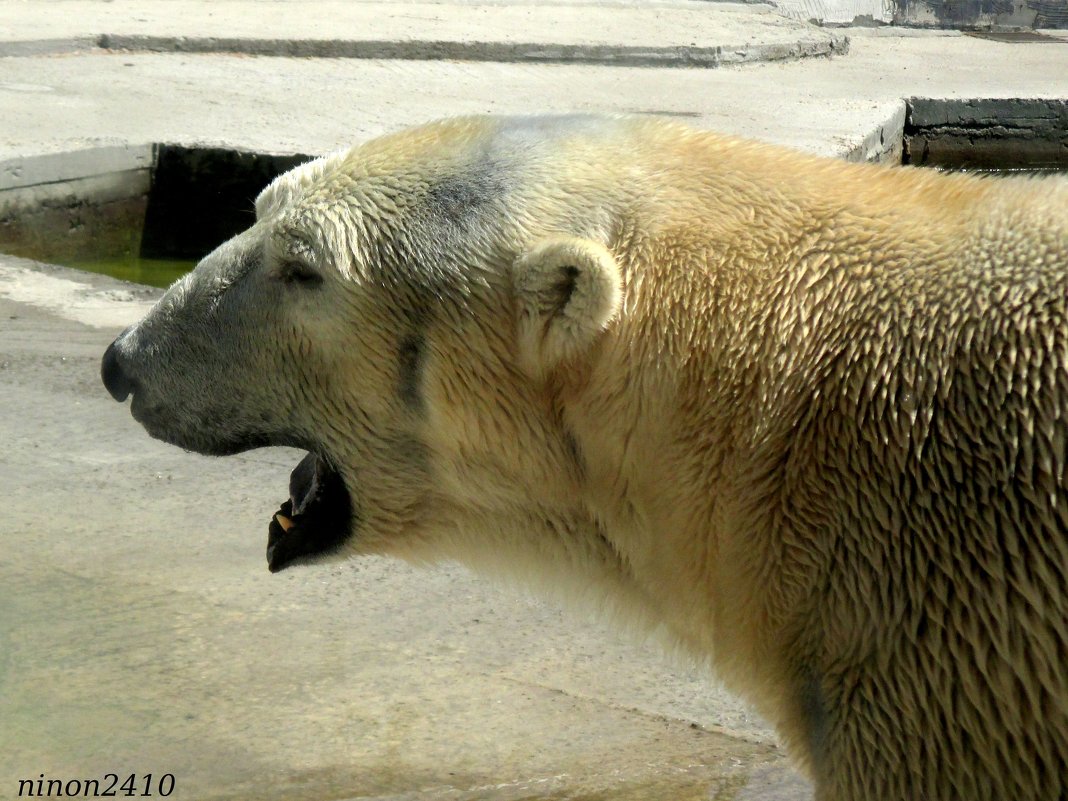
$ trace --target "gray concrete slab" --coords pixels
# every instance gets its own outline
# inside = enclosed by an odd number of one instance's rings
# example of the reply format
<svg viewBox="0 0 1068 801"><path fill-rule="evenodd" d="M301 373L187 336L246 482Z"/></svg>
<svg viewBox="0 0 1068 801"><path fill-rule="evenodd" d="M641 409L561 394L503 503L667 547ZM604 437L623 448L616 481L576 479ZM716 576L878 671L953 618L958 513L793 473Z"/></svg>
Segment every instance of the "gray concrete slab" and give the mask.
<svg viewBox="0 0 1068 801"><path fill-rule="evenodd" d="M379 559L267 574L263 554L266 516L279 502L296 454L273 449L217 461L152 442L98 386L98 359L107 342L155 298L155 291L0 256L0 478L6 488L0 577L0 798L16 796L19 778L102 778L106 772L175 774L177 799L593 799L808 799L807 785L790 769L767 726L694 667L671 662L654 643L632 642L599 622L512 594L455 569L417 570ZM900 133L904 97L1068 97L1068 46L990 42L954 34L852 31L849 55L716 69L657 69L601 65L285 58L224 54L74 52L104 33L146 37L336 38L331 14L367 13L373 3L201 3L195 16L186 1L0 3L0 36L18 56L0 59L0 166L9 183L31 165L28 157L97 147L138 149L147 143L215 144L276 152L325 152L395 128L453 114L594 111L671 114L701 125L826 153L859 157L890 151ZM532 4L390 3L391 34L369 17L360 37L431 37L492 41L533 35ZM613 33L602 20L637 11L637 3L538 3L557 24L548 41L678 44L697 22L674 14L716 13L716 3L658 3ZM760 32L768 19L731 7L741 31ZM658 15L672 20L664 30L649 22Z"/></svg>
<svg viewBox="0 0 1068 801"><path fill-rule="evenodd" d="M301 0L265 4L251 0L171 0L164 2L65 0L56 3L0 3L0 55L70 52L90 46L120 49L191 52L239 52L259 55L427 59L460 58L471 60L612 63L660 66L715 66L720 64L797 58L846 51L846 36L779 15L768 5L662 0L658 2L591 0L572 2L367 2L308 2Z"/></svg>

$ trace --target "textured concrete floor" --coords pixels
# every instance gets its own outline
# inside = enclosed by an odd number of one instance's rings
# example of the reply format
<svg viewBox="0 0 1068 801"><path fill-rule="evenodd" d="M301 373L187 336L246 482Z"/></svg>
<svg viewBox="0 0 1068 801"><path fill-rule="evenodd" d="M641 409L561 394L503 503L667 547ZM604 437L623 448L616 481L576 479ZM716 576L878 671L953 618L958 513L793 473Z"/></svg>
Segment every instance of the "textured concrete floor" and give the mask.
<svg viewBox="0 0 1068 801"><path fill-rule="evenodd" d="M268 574L263 556L267 519L285 492L287 476L300 454L278 448L222 460L196 456L150 440L99 387L99 356L109 340L157 294L102 278L0 257L0 407L6 446L0 477L7 489L0 583L0 798L9 797L19 778L100 776L105 772L175 774L179 799L442 798L699 798L752 786L800 788L766 726L696 671L666 659L655 645L618 637L600 623L489 586L458 569L415 570L388 560L369 560Z"/></svg>

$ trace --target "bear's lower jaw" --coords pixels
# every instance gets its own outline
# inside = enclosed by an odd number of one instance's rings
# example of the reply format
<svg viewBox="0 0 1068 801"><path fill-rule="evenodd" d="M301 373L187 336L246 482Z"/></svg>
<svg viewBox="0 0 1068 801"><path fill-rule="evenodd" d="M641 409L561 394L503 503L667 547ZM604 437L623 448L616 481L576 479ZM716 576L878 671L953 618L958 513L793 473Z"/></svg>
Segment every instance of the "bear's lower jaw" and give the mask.
<svg viewBox="0 0 1068 801"><path fill-rule="evenodd" d="M291 473L289 485L290 498L283 503L270 522L266 555L269 569L273 573L295 564L312 561L317 557L337 551L352 533L352 506L348 491L340 474L327 459L316 453L308 453Z"/></svg>
<svg viewBox="0 0 1068 801"><path fill-rule="evenodd" d="M210 425L210 419L202 415L181 414L161 405L151 405L143 399L142 393L135 393L130 406L131 414L152 438L205 456L229 456L268 446L299 446L297 442L260 432L237 430L220 433L220 427Z"/></svg>

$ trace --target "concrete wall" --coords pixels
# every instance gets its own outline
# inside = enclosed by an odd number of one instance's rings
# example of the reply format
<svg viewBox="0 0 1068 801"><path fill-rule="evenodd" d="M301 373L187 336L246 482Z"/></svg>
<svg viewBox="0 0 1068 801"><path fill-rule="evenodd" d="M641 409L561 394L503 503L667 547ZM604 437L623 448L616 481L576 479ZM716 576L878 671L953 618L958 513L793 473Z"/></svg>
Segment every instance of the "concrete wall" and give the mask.
<svg viewBox="0 0 1068 801"><path fill-rule="evenodd" d="M1068 0L892 0L894 22L911 25L946 28L1023 28L1027 29L1068 28Z"/></svg>
<svg viewBox="0 0 1068 801"><path fill-rule="evenodd" d="M153 146L88 148L80 151L13 158L0 162L0 252L46 260L65 260L138 252L148 200L154 156Z"/></svg>
<svg viewBox="0 0 1068 801"><path fill-rule="evenodd" d="M1068 101L1047 99L983 99L955 100L914 98L908 102L904 128L904 163L953 168L981 169L1043 168L1068 169Z"/></svg>
<svg viewBox="0 0 1068 801"><path fill-rule="evenodd" d="M987 28L1003 29L1008 28L1038 29L1068 28L1068 0L772 0L773 4L789 17L831 25L885 24L956 29Z"/></svg>

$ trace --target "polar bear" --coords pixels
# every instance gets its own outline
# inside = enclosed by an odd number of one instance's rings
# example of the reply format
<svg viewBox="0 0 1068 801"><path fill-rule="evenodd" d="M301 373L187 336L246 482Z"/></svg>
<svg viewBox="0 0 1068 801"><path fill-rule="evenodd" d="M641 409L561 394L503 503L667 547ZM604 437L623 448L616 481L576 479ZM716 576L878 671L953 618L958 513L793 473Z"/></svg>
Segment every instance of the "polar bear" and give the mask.
<svg viewBox="0 0 1068 801"><path fill-rule="evenodd" d="M303 166L277 179L256 200L256 224L214 251L108 348L101 367L105 384L152 436L201 453L226 454L266 445L296 446L309 452L290 478L290 497L270 522L268 559L272 571L325 554L389 553L417 561L448 559L573 595L597 598L630 619L663 629L771 719L824 801L1067 798L1068 788L1068 183L1059 179L1001 180L841 163L653 118L463 118L403 131Z"/></svg>

